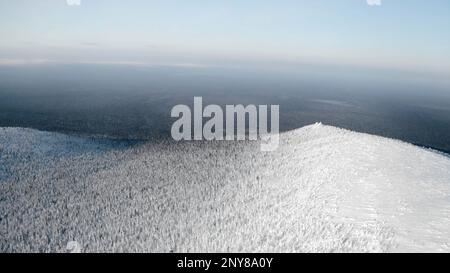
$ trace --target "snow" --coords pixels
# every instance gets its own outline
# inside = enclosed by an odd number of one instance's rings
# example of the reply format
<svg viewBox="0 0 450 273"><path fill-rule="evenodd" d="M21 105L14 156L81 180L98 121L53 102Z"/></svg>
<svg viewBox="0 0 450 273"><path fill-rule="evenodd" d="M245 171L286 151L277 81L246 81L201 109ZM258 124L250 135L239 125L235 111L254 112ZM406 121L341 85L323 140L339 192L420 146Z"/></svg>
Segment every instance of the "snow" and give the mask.
<svg viewBox="0 0 450 273"><path fill-rule="evenodd" d="M127 144L115 141L84 138L20 128L0 128L0 252L67 252L71 245L77 245L84 252L298 252L450 252L450 158L442 154L398 141L317 124L281 134L280 148L275 152L261 152L259 142L155 142Z"/></svg>

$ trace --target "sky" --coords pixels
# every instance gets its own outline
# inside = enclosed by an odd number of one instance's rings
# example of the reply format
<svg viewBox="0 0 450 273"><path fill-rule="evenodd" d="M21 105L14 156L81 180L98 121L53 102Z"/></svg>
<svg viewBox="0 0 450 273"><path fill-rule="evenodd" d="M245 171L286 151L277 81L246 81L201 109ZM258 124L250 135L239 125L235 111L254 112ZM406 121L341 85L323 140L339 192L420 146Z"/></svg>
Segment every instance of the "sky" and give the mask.
<svg viewBox="0 0 450 273"><path fill-rule="evenodd" d="M450 1L443 0L239 0L40 0L0 0L0 64L55 61L146 63L172 63L197 65L227 62L261 61L321 63L398 68L450 75Z"/></svg>

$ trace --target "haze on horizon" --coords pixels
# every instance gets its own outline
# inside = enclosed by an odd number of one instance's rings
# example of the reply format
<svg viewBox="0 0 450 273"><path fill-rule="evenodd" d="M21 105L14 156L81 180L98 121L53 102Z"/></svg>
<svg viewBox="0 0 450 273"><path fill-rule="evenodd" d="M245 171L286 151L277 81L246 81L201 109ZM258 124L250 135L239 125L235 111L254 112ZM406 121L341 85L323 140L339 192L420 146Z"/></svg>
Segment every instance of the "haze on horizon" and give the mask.
<svg viewBox="0 0 450 273"><path fill-rule="evenodd" d="M325 0L306 1L292 0L277 1L269 0L210 1L206 0L123 1L117 0L82 0L80 5L68 5L67 0L18 0L12 1L0 0L0 64L20 64L54 62L110 63L133 64L163 64L201 66L228 64L239 65L243 63L264 63L268 65L276 63L308 63L389 68L444 75L450 75L450 2L446 0L425 1L421 0L382 0L380 5L369 5L366 0L331 1Z"/></svg>

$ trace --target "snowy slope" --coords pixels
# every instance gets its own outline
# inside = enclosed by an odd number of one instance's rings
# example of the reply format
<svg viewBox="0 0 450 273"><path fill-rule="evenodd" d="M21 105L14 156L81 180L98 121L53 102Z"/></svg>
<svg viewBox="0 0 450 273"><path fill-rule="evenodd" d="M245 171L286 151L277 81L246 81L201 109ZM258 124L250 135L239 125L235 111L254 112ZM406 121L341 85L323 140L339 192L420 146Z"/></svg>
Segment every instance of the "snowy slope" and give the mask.
<svg viewBox="0 0 450 273"><path fill-rule="evenodd" d="M450 157L402 142L317 124L282 134L280 148L275 152L268 153L260 152L258 142L146 143L131 145L105 140L92 140L26 129L0 127L0 252L14 252L21 251L64 252L69 241L77 240L83 251L192 252L226 251L279 252L349 252L450 251Z"/></svg>

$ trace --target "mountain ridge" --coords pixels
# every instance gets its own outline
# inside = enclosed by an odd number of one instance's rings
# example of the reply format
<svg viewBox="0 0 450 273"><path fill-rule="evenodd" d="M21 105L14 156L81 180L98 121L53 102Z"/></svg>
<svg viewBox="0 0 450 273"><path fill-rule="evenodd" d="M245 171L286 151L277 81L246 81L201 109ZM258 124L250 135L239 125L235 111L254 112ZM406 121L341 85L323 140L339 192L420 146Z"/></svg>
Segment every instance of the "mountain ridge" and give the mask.
<svg viewBox="0 0 450 273"><path fill-rule="evenodd" d="M450 251L450 160L447 156L403 142L319 124L315 124L281 134L280 149L271 153L260 152L258 142L181 142L143 143L129 146L123 143L105 140L95 140L27 129L0 128L0 189L0 229L4 235L0 241L0 251L5 252L65 252L67 242L77 241L84 252L215 252L381 252Z"/></svg>

